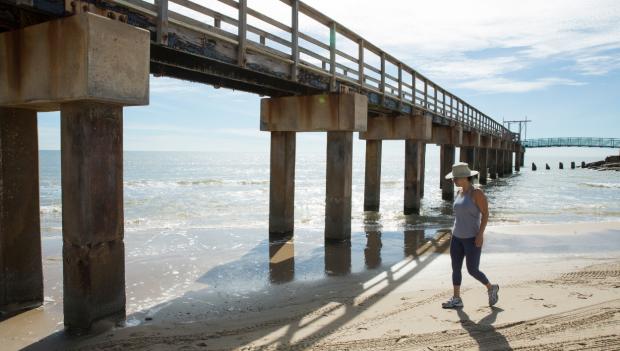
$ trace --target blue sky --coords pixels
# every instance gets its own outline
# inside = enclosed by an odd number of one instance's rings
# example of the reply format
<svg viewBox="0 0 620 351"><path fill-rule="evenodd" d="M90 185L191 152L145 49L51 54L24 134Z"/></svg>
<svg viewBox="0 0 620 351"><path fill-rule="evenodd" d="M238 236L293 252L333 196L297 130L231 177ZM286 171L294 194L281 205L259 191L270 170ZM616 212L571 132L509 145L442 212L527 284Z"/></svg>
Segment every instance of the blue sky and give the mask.
<svg viewBox="0 0 620 351"><path fill-rule="evenodd" d="M373 1L345 0L306 0L308 4L325 13L419 71L497 120L529 118L533 121L528 128L528 137L590 136L605 137L620 137L620 1L552 1L458 1L438 0L433 2L382 0L380 7ZM259 96L170 79L151 77L150 106L126 108L124 114L124 150L269 151L269 134L259 131ZM40 113L39 118L40 149L59 149L59 113ZM248 5L287 24L291 24L287 8L279 0L250 0ZM307 133L298 137L298 144L302 150L323 152L325 133ZM301 21L300 29L319 38L325 36L325 29L318 24ZM198 0L205 5L218 9L215 0Z"/></svg>

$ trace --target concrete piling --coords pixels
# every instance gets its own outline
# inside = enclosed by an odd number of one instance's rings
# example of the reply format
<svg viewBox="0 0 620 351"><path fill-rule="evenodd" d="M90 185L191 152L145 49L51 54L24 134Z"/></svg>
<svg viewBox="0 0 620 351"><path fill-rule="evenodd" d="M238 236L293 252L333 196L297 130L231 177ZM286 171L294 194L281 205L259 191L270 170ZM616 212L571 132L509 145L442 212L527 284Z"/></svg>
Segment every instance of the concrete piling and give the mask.
<svg viewBox="0 0 620 351"><path fill-rule="evenodd" d="M382 150L382 140L366 140L365 169L364 211L379 211L380 205L381 162Z"/></svg>
<svg viewBox="0 0 620 351"><path fill-rule="evenodd" d="M452 180L445 179L446 175L451 172L454 163L455 151L455 145L445 144L441 146L441 165L440 180L442 191L442 199L448 201L454 201L454 185Z"/></svg>
<svg viewBox="0 0 620 351"><path fill-rule="evenodd" d="M404 203L404 214L418 214L420 209L420 190L421 186L420 182L422 167L421 161L422 155L423 143L412 140L405 140L405 152Z"/></svg>
<svg viewBox="0 0 620 351"><path fill-rule="evenodd" d="M484 148L480 148L478 153L479 157L479 180L480 184L484 185L487 184L488 172L487 174L488 166L487 168L488 156L488 149Z"/></svg>
<svg viewBox="0 0 620 351"><path fill-rule="evenodd" d="M43 285L39 207L39 186L37 122L37 112L33 110L12 108L0 108L0 280L0 316L6 316L41 305L43 301Z"/></svg>
<svg viewBox="0 0 620 351"><path fill-rule="evenodd" d="M495 149L489 149L488 154L488 158L489 178L492 179L496 179L498 176L497 161L498 163L497 157L498 159L498 151Z"/></svg>
<svg viewBox="0 0 620 351"><path fill-rule="evenodd" d="M352 132L327 132L327 139L326 201L325 214L325 240L349 240L351 235L351 203L352 181Z"/></svg>
<svg viewBox="0 0 620 351"><path fill-rule="evenodd" d="M426 149L426 143L422 143L421 148L422 146L421 157L420 180L420 186L419 184L420 194L420 198L424 198L425 175L425 167L426 161L425 163Z"/></svg>
<svg viewBox="0 0 620 351"><path fill-rule="evenodd" d="M104 317L117 321L124 320L125 312L124 238L123 205L123 179L122 106L91 102L72 102L61 105L61 150L63 249L64 324L70 330L78 332L89 329L94 322Z"/></svg>
<svg viewBox="0 0 620 351"><path fill-rule="evenodd" d="M271 132L270 165L270 182L269 215L269 232L275 234L291 234L294 230L294 201L295 179L296 132Z"/></svg>

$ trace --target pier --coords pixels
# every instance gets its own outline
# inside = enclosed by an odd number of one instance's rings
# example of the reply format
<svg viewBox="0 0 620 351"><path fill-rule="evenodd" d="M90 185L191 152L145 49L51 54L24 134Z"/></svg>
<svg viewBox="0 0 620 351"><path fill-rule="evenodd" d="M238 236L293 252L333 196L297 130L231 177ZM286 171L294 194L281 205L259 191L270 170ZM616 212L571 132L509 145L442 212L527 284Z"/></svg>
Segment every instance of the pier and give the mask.
<svg viewBox="0 0 620 351"><path fill-rule="evenodd" d="M84 334L100 319L119 321L125 318L123 179L123 107L149 104L149 74L187 80L265 96L256 112L261 131L271 133L269 231L272 235L291 235L294 231L294 201L296 134L305 132L324 133L327 139L327 155L325 201L325 240L347 244L351 236L352 150L355 131L366 144L364 210L380 212L382 141L402 139L405 150L403 213L418 214L423 194L426 144L440 145L440 185L444 201L454 199L454 183L443 178L458 159L480 170L480 182L507 176L523 167L525 149L519 135L343 25L298 0L282 0L290 9L290 26L248 7L246 0L219 0L237 13L232 17L187 0L169 1L210 19L205 21L168 9L169 0L160 0L153 4L139 0L32 2L5 0L0 6L16 20L0 22L0 157L1 163L0 216L0 311L7 316L43 304L39 208L37 112L61 111L62 224L63 228L64 321L67 331ZM303 32L300 16L322 24L330 32L328 43ZM250 18L274 28L271 32L247 23ZM357 47L357 55L348 54L342 48L352 44Z"/></svg>

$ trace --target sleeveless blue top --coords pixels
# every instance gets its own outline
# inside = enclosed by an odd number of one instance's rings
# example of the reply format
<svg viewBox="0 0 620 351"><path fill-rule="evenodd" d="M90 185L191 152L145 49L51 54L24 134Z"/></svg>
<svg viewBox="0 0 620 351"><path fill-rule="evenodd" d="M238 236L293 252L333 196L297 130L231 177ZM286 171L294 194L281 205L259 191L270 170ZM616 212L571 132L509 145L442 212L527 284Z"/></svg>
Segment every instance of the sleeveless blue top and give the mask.
<svg viewBox="0 0 620 351"><path fill-rule="evenodd" d="M469 191L465 193L461 191L459 195L455 198L453 205L453 210L455 217L455 221L452 230L452 236L463 239L472 238L476 236L480 230L481 218L481 214L480 210L473 200L473 194L474 188L470 187Z"/></svg>

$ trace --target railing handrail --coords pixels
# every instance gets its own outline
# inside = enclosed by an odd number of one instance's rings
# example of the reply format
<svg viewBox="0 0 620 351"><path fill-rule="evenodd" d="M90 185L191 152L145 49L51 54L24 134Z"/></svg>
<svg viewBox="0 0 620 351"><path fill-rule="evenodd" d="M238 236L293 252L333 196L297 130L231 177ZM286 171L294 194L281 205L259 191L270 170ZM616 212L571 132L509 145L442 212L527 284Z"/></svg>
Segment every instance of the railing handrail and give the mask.
<svg viewBox="0 0 620 351"><path fill-rule="evenodd" d="M109 0L122 5L129 5L134 9L147 11L157 19L157 42L166 44L169 23L191 28L238 45L239 49L238 64L243 66L246 50L256 51L291 64L291 80L297 81L297 71L301 67L330 79L330 90L335 90L338 84L344 83L366 91L374 92L403 104L430 112L469 127L504 138L515 139L513 133L503 125L464 101L419 72L335 20L299 0L279 0L291 8L291 27L248 6L246 0L216 0L221 3L237 10L237 17L226 15L190 0L156 0L156 4L151 4L142 0ZM329 44L325 43L300 30L299 19L300 13L329 28ZM213 18L214 22L213 26L168 9L168 2L172 2L180 6ZM274 27L291 36L291 41L278 35L251 25L247 21L248 16ZM357 57L340 50L337 39L338 34L358 45ZM379 62L378 68L365 59L365 51L377 55ZM222 22L238 28L235 34L221 28ZM268 40L287 48L290 52L267 46ZM259 42L253 41L247 37L248 32L259 36ZM392 65L398 71L396 75L389 73L386 65ZM309 44L315 46L327 54L323 54L309 48ZM312 60L320 62L320 66L316 65ZM302 55L310 59L303 59Z"/></svg>
<svg viewBox="0 0 620 351"><path fill-rule="evenodd" d="M557 137L555 138L540 138L523 140L522 145L525 147L569 147L573 146L578 147L595 147L616 148L620 148L620 138L589 137Z"/></svg>

